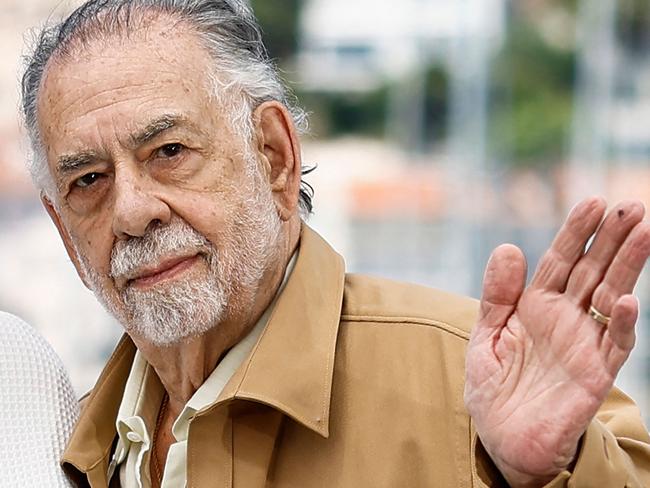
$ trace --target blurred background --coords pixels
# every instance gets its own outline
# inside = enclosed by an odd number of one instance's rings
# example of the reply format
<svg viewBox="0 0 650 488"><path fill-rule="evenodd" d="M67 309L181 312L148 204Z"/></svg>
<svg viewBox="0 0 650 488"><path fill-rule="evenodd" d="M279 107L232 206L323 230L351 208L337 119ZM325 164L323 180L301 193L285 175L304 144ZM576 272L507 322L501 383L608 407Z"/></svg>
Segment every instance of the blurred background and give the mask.
<svg viewBox="0 0 650 488"><path fill-rule="evenodd" d="M641 0L253 0L253 6L264 29L267 46L304 107L311 113L311 132L304 140L304 161L318 168L306 178L316 190L315 213L309 222L344 255L349 270L411 281L478 297L485 260L496 245L507 241L522 246L533 268L568 211L583 195L602 194L612 203L629 197L650 203L650 1ZM20 56L30 28L70 10L80 2L44 0L3 0L0 9L0 33L4 59L0 66L0 308L23 317L41 331L64 360L79 394L90 388L122 331L102 310L79 281L23 167L25 155L17 115ZM637 290L643 309L639 324L637 345L617 384L635 398L646 418L650 420L650 289L646 272Z"/></svg>

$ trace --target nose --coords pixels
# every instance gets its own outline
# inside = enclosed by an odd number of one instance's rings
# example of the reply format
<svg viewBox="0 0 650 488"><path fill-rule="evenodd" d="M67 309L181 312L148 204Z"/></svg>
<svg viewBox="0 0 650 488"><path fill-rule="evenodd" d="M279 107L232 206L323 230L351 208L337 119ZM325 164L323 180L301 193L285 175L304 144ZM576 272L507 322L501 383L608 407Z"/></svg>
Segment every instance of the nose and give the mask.
<svg viewBox="0 0 650 488"><path fill-rule="evenodd" d="M140 237L144 235L148 227L154 223L168 224L171 217L171 210L165 201L156 192L155 185L149 181L136 170L130 170L126 168L116 174L114 191L115 195L113 221L113 233L119 239L127 239L131 237Z"/></svg>

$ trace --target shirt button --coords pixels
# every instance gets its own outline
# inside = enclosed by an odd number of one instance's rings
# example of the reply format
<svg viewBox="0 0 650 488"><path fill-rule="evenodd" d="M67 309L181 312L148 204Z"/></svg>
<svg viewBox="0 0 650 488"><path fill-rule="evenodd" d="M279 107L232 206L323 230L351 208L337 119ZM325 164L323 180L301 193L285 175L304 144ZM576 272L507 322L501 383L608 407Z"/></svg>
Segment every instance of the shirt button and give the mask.
<svg viewBox="0 0 650 488"><path fill-rule="evenodd" d="M132 442L137 443L143 442L142 441L142 439L140 435L135 432L131 431L126 434L127 439Z"/></svg>

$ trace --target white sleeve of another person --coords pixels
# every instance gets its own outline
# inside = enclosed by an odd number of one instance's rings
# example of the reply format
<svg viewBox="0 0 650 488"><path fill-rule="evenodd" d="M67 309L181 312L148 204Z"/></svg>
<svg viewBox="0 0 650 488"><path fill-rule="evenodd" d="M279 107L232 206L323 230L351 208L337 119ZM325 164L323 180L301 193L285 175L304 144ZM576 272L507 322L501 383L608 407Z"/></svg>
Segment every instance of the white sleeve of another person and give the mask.
<svg viewBox="0 0 650 488"><path fill-rule="evenodd" d="M79 413L79 405L67 373L60 359L46 341L31 327L15 316L0 312L0 487L72 487L58 463Z"/></svg>

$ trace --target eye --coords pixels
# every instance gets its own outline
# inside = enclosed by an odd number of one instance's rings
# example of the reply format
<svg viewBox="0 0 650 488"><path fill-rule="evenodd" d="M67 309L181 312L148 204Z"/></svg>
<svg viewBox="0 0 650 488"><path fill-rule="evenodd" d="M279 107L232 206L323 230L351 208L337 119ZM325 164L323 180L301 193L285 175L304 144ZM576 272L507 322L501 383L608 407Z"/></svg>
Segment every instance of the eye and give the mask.
<svg viewBox="0 0 650 488"><path fill-rule="evenodd" d="M156 152L156 157L169 158L173 158L181 153L185 148L182 144L178 143L169 143L171 144L166 144L159 148Z"/></svg>
<svg viewBox="0 0 650 488"><path fill-rule="evenodd" d="M90 186L96 183L102 176L100 173L93 172L84 175L74 181L73 185L80 188L85 188Z"/></svg>

